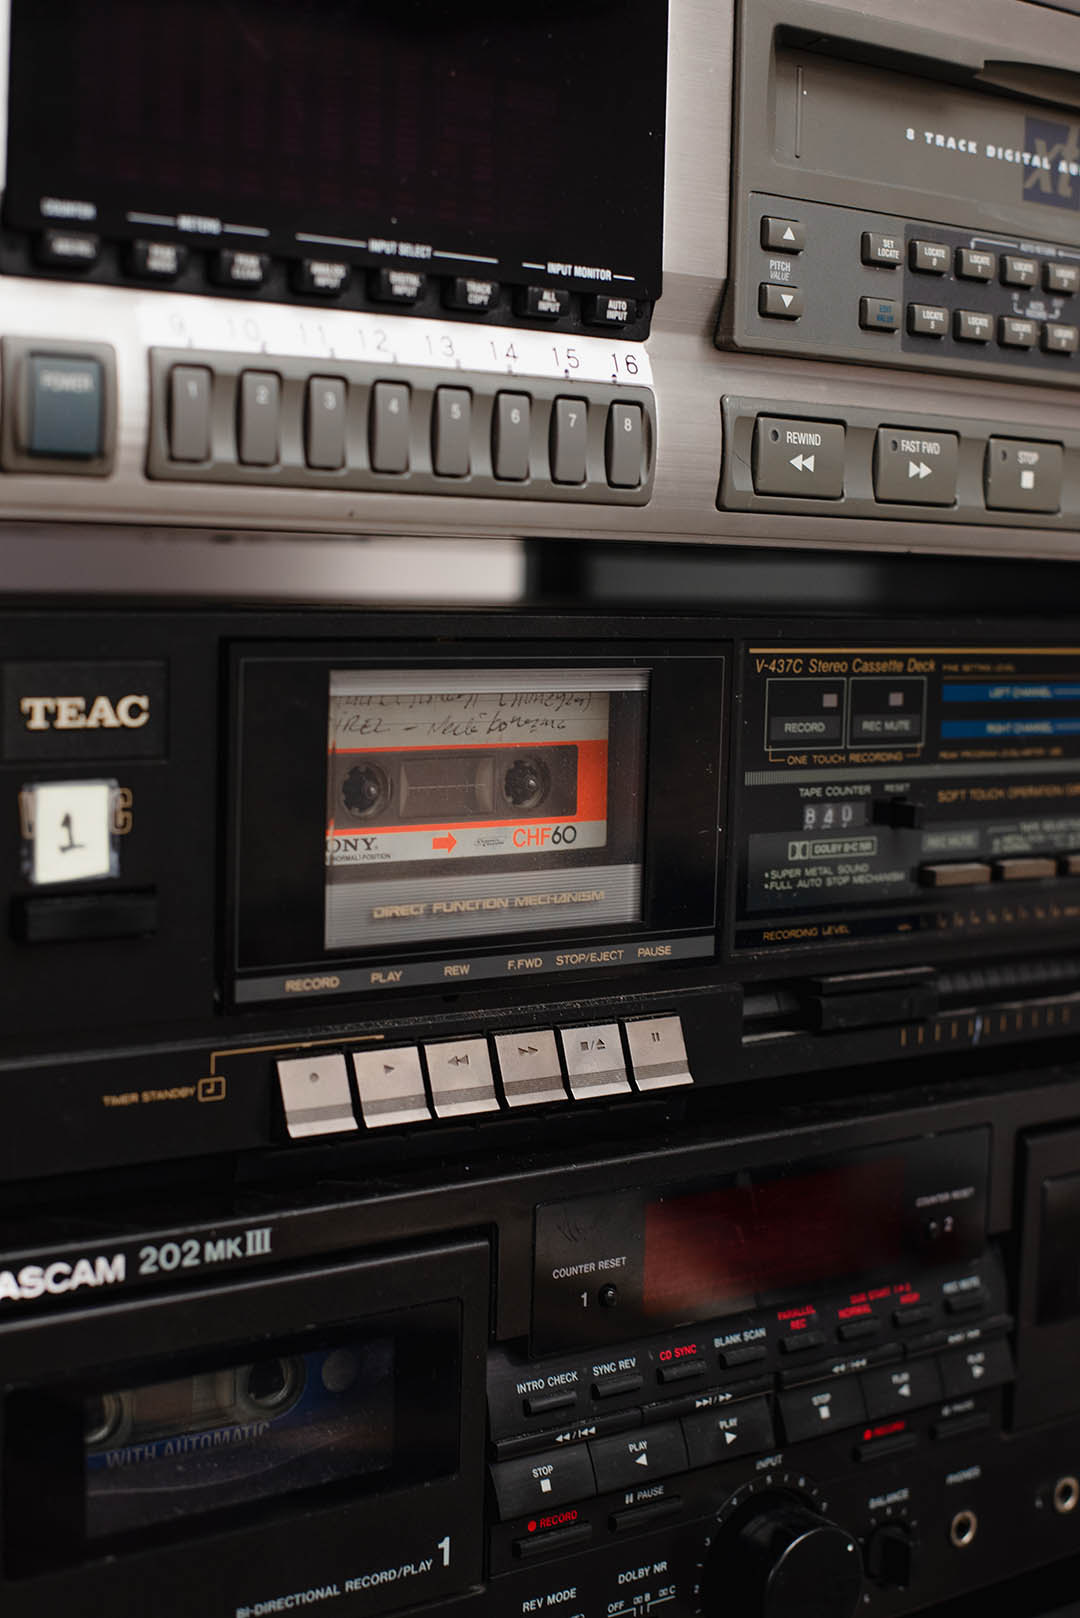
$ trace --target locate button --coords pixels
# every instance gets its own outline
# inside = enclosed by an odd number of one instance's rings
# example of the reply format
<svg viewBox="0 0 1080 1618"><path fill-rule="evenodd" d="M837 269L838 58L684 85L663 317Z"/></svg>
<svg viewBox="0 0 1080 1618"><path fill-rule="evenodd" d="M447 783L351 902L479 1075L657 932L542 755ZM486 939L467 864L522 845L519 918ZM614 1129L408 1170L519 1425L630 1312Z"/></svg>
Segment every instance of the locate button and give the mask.
<svg viewBox="0 0 1080 1618"><path fill-rule="evenodd" d="M627 1075L618 1025L613 1023L559 1030L571 1092L575 1100L588 1099L603 1095L629 1092L631 1088Z"/></svg>
<svg viewBox="0 0 1080 1618"><path fill-rule="evenodd" d="M345 1057L339 1053L283 1060L277 1063L277 1071L289 1136L296 1139L356 1130L358 1126L353 1111Z"/></svg>
<svg viewBox="0 0 1080 1618"><path fill-rule="evenodd" d="M610 405L606 427L605 448L607 479L610 486L620 488L635 488L640 486L643 477L645 454L643 413L641 405L636 403Z"/></svg>
<svg viewBox="0 0 1080 1618"><path fill-rule="evenodd" d="M857 1378L845 1378L826 1384L815 1384L781 1394L778 1401L788 1442L794 1442L820 1436L824 1433L864 1421L867 1413Z"/></svg>
<svg viewBox="0 0 1080 1618"><path fill-rule="evenodd" d="M998 859L994 863L994 873L1000 880L1009 881L1037 880L1057 876L1057 860L1053 857L1029 856L1019 856ZM947 1307L954 1301L951 1297L946 1300Z"/></svg>
<svg viewBox="0 0 1080 1618"><path fill-rule="evenodd" d="M881 427L877 433L874 463L875 497L881 502L951 505L956 501L959 442L957 435L948 433L926 434L902 428Z"/></svg>
<svg viewBox="0 0 1080 1618"><path fill-rule="evenodd" d="M267 466L275 464L278 459L278 450L281 384L278 374L258 371L246 371L241 374L239 391L238 451L241 464Z"/></svg>
<svg viewBox="0 0 1080 1618"><path fill-rule="evenodd" d="M435 1114L441 1118L471 1115L499 1110L486 1040L481 1037L424 1045Z"/></svg>
<svg viewBox="0 0 1080 1618"><path fill-rule="evenodd" d="M1046 262L1043 267L1043 285L1046 290L1068 296L1080 291L1080 264L1064 262Z"/></svg>
<svg viewBox="0 0 1080 1618"><path fill-rule="evenodd" d="M501 1519L506 1520L594 1496L597 1491L586 1445L581 1445L561 1450L555 1450L492 1465L491 1472Z"/></svg>
<svg viewBox="0 0 1080 1618"><path fill-rule="evenodd" d="M795 253L801 253L806 247L806 227L801 221L764 216L761 221L761 244L764 249Z"/></svg>
<svg viewBox="0 0 1080 1618"><path fill-rule="evenodd" d="M648 1091L691 1084L693 1080L688 1065L681 1022L678 1014L661 1017L630 1020L624 1024L630 1055L634 1083L639 1091Z"/></svg>
<svg viewBox="0 0 1080 1618"><path fill-rule="evenodd" d="M495 477L500 480L524 481L529 473L530 427L531 396L521 393L500 392L496 396L493 423L493 460Z"/></svg>
<svg viewBox="0 0 1080 1618"><path fill-rule="evenodd" d="M893 268L903 261L903 242L899 236L866 231L862 233L861 244L861 256L863 264Z"/></svg>
<svg viewBox="0 0 1080 1618"><path fill-rule="evenodd" d="M865 330L892 333L898 330L901 324L901 305L898 300L864 296L859 299L859 324Z"/></svg>
<svg viewBox="0 0 1080 1618"><path fill-rule="evenodd" d="M631 1433L593 1441L589 1445L598 1493L642 1485L645 1480L664 1477L686 1470L688 1462L682 1431L677 1423L671 1422Z"/></svg>
<svg viewBox="0 0 1080 1618"><path fill-rule="evenodd" d="M169 381L169 455L175 461L199 462L210 458L210 410L212 377L209 369L201 366L177 365L171 369Z"/></svg>
<svg viewBox="0 0 1080 1618"><path fill-rule="evenodd" d="M954 326L954 334L957 340L966 342L987 343L994 334L995 321L992 315L978 311L958 310L955 315Z"/></svg>
<svg viewBox="0 0 1080 1618"><path fill-rule="evenodd" d="M395 1126L419 1121L430 1122L431 1116L421 1071L419 1053L416 1045L356 1051L353 1056L353 1065L364 1123L368 1129Z"/></svg>
<svg viewBox="0 0 1080 1618"><path fill-rule="evenodd" d="M370 452L372 469L377 472L402 473L408 471L410 460L410 387L403 383L381 381L375 383L371 393L370 420Z"/></svg>
<svg viewBox="0 0 1080 1618"><path fill-rule="evenodd" d="M805 313L805 295L802 289L796 286L773 283L761 283L759 287L759 314L764 317L794 320L799 318Z"/></svg>
<svg viewBox="0 0 1080 1618"><path fill-rule="evenodd" d="M435 406L432 419L434 472L439 476L466 477L470 470L470 451L472 404L472 393L466 388L438 387L435 393Z"/></svg>
<svg viewBox="0 0 1080 1618"><path fill-rule="evenodd" d="M1038 281L1038 261L1034 259L1005 253L1001 261L1001 280L1004 285L1023 287L1035 287Z"/></svg>
<svg viewBox="0 0 1080 1618"><path fill-rule="evenodd" d="M494 1040L505 1099L510 1108L553 1102L566 1102L568 1098L564 1084L554 1033L550 1030L530 1030L522 1033L497 1034Z"/></svg>
<svg viewBox="0 0 1080 1618"><path fill-rule="evenodd" d="M988 442L985 465L985 503L990 509L1054 512L1060 509L1063 479L1063 450L1061 445L991 437Z"/></svg>
<svg viewBox="0 0 1080 1618"><path fill-rule="evenodd" d="M908 329L911 334L940 338L945 336L949 329L949 314L947 308L921 303L914 303L908 306Z"/></svg>
<svg viewBox="0 0 1080 1618"><path fill-rule="evenodd" d="M558 398L554 402L550 424L550 460L552 480L560 484L580 484L585 482L588 421L588 405L586 399Z"/></svg>
<svg viewBox="0 0 1080 1618"><path fill-rule="evenodd" d="M989 883L992 875L990 864L976 861L958 861L938 864L928 864L921 867L918 874L920 883L924 886L938 888L971 887Z"/></svg>
<svg viewBox="0 0 1080 1618"><path fill-rule="evenodd" d="M1080 348L1080 329L1076 325L1053 322L1047 322L1042 328L1042 340L1041 345L1044 352L1069 354L1074 353Z"/></svg>
<svg viewBox="0 0 1080 1618"><path fill-rule="evenodd" d="M309 378L307 390L306 431L306 460L311 468L324 470L339 470L345 465L345 420L346 382L341 378L316 377Z"/></svg>
<svg viewBox="0 0 1080 1618"><path fill-rule="evenodd" d="M99 359L74 355L51 355L31 354L25 362L28 385L28 418L24 435L26 453L32 456L92 460L102 455L104 429L103 368Z"/></svg>
<svg viewBox="0 0 1080 1618"><path fill-rule="evenodd" d="M995 253L983 250L964 248L960 248L956 250L955 269L957 276L966 279L987 282L994 279L997 269L997 257Z"/></svg>
<svg viewBox="0 0 1080 1618"><path fill-rule="evenodd" d="M683 1418L682 1425L690 1467L696 1468L743 1455L772 1449L775 1439L767 1400L761 1396L729 1406Z"/></svg>
<svg viewBox="0 0 1080 1618"><path fill-rule="evenodd" d="M1039 339L1039 323L1025 317L1004 316L999 323L999 340L1002 346L1026 349L1034 347Z"/></svg>
<svg viewBox="0 0 1080 1618"><path fill-rule="evenodd" d="M909 256L910 265L913 270L927 274L944 275L949 268L951 253L947 244L925 240L914 240L910 243Z"/></svg>
<svg viewBox="0 0 1080 1618"><path fill-rule="evenodd" d="M819 499L837 499L843 496L845 429L841 424L762 416L757 419L753 445L753 478L756 492Z"/></svg>

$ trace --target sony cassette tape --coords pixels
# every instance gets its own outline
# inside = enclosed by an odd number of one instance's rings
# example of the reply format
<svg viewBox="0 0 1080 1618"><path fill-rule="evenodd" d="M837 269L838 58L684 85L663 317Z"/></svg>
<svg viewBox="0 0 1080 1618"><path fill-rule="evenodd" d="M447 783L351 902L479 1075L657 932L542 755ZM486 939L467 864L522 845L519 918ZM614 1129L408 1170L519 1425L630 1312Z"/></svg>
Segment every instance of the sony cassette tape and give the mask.
<svg viewBox="0 0 1080 1618"><path fill-rule="evenodd" d="M568 921L632 921L640 918L646 671L631 668L541 670L343 670L330 673L326 850L326 947L331 948L552 928Z"/></svg>

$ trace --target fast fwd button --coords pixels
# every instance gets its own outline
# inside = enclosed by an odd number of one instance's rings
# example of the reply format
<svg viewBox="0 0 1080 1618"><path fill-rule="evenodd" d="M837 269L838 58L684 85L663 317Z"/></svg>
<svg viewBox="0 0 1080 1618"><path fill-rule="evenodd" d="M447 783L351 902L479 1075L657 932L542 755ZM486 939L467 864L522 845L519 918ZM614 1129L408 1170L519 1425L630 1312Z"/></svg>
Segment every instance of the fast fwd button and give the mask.
<svg viewBox="0 0 1080 1618"><path fill-rule="evenodd" d="M709 1465L750 1453L770 1450L775 1442L772 1421L767 1400L762 1396L683 1418L682 1424L690 1466L694 1468Z"/></svg>
<svg viewBox="0 0 1080 1618"><path fill-rule="evenodd" d="M816 499L839 499L843 496L845 432L843 424L763 416L757 419L753 447L753 475L755 491L760 494L774 494Z"/></svg>
<svg viewBox="0 0 1080 1618"><path fill-rule="evenodd" d="M875 497L880 502L951 505L956 501L958 455L958 436L950 433L925 433L902 428L881 427L877 432L874 463Z"/></svg>

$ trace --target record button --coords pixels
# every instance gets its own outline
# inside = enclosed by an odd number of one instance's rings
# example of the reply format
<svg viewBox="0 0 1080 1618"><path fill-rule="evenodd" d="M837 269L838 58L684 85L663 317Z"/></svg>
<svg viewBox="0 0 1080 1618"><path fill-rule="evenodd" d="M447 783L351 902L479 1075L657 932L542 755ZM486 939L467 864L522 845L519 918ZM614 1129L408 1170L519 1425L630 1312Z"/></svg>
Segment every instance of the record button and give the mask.
<svg viewBox="0 0 1080 1618"><path fill-rule="evenodd" d="M353 1053L353 1065L364 1123L368 1129L396 1126L421 1121L430 1122L431 1116L423 1081L418 1048L414 1046L367 1049Z"/></svg>
<svg viewBox="0 0 1080 1618"><path fill-rule="evenodd" d="M627 1074L618 1024L613 1023L559 1030L571 1094L575 1100L590 1099L605 1095L629 1092L631 1088Z"/></svg>
<svg viewBox="0 0 1080 1618"><path fill-rule="evenodd" d="M671 1422L619 1436L593 1441L589 1445L598 1492L641 1486L650 1480L665 1477L685 1470L687 1466L687 1453L681 1429L677 1423Z"/></svg>
<svg viewBox="0 0 1080 1618"><path fill-rule="evenodd" d="M764 1397L756 1397L734 1405L683 1418L682 1425L690 1468L697 1468L759 1451L769 1451L774 1445L774 1432L768 1402Z"/></svg>
<svg viewBox="0 0 1080 1618"><path fill-rule="evenodd" d="M529 1030L521 1033L497 1034L494 1040L504 1096L508 1106L512 1108L554 1102L564 1102L568 1100L553 1030Z"/></svg>
<svg viewBox="0 0 1080 1618"><path fill-rule="evenodd" d="M435 1114L440 1118L474 1115L499 1110L486 1039L476 1038L424 1045Z"/></svg>
<svg viewBox="0 0 1080 1618"><path fill-rule="evenodd" d="M285 1113L286 1125L290 1138L298 1139L356 1130L358 1126L354 1115L345 1058L340 1053L282 1060L277 1063L277 1073Z"/></svg>
<svg viewBox="0 0 1080 1618"><path fill-rule="evenodd" d="M691 1084L693 1080L688 1065L681 1022L678 1014L660 1017L630 1020L624 1024L634 1081L638 1090L643 1092Z"/></svg>

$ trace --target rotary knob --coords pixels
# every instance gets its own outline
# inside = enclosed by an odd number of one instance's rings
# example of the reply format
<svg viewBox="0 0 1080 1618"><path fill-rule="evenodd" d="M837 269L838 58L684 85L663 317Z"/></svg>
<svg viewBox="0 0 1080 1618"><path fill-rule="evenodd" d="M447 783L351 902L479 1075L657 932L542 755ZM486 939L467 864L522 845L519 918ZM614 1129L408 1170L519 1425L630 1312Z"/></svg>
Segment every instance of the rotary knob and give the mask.
<svg viewBox="0 0 1080 1618"><path fill-rule="evenodd" d="M702 1610L710 1618L737 1613L748 1618L852 1618L862 1592L862 1567L857 1543L848 1532L826 1519L799 1496L777 1491L752 1495L724 1521L709 1550L701 1584Z"/></svg>

